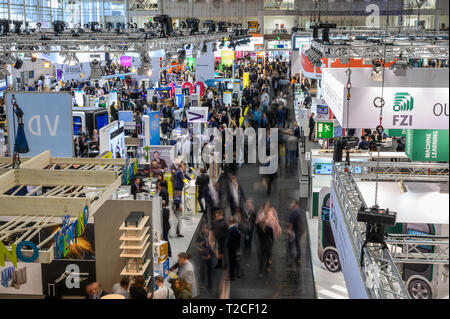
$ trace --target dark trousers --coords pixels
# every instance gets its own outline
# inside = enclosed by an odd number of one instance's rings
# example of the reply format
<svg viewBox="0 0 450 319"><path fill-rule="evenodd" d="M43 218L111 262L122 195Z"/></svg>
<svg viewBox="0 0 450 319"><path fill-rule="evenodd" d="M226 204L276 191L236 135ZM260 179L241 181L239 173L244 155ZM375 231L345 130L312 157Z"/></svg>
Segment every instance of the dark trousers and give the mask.
<svg viewBox="0 0 450 319"><path fill-rule="evenodd" d="M172 253L171 251L171 248L169 239L168 234L170 232L166 231L168 232L163 232L163 239L168 242L168 253L170 257Z"/></svg>
<svg viewBox="0 0 450 319"><path fill-rule="evenodd" d="M229 247L228 249L228 253L229 263L228 262L229 269L229 273L230 279L235 277L235 276L238 272L239 268L237 254L237 249L233 247Z"/></svg>
<svg viewBox="0 0 450 319"><path fill-rule="evenodd" d="M212 289L212 268L213 270L212 261L212 257L208 259L206 259L200 258L200 281L202 285L206 284L207 289L210 290Z"/></svg>
<svg viewBox="0 0 450 319"><path fill-rule="evenodd" d="M269 265L269 260L271 257L271 253L272 247L267 245L261 245L259 248L258 255L259 259L258 260L258 269L260 274L262 274L265 268L267 268Z"/></svg>
<svg viewBox="0 0 450 319"><path fill-rule="evenodd" d="M312 127L308 128L310 129L309 136L309 140L313 139L312 138L312 134L314 133L314 127L310 128Z"/></svg>
<svg viewBox="0 0 450 319"><path fill-rule="evenodd" d="M201 210L204 214L205 210L205 208L203 204L202 199L205 199L205 204L206 202L206 194L202 192L199 192L197 199Z"/></svg>
<svg viewBox="0 0 450 319"><path fill-rule="evenodd" d="M301 256L301 247L300 245L301 233L297 231L298 232L294 232L295 236L294 240L293 241L289 240L289 250L292 257L294 254L294 248L295 246L296 260L300 260Z"/></svg>
<svg viewBox="0 0 450 319"><path fill-rule="evenodd" d="M244 242L244 250L247 256L250 255L252 248L252 240L254 229L254 225L249 225L249 226L245 235Z"/></svg>

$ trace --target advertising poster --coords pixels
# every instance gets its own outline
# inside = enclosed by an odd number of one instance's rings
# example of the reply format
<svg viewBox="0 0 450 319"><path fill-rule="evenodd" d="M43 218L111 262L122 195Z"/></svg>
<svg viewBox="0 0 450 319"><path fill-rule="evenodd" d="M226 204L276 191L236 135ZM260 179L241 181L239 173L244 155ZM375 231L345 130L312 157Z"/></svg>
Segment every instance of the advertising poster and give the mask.
<svg viewBox="0 0 450 319"><path fill-rule="evenodd" d="M183 103L184 99L182 94L176 94L176 103L178 107L178 108L182 109L183 107Z"/></svg>
<svg viewBox="0 0 450 319"><path fill-rule="evenodd" d="M118 104L117 99L118 95L117 97L117 91L110 91L108 95L108 105L111 106L114 102L117 107Z"/></svg>
<svg viewBox="0 0 450 319"><path fill-rule="evenodd" d="M74 93L75 101L78 107L83 107L84 105L84 96L83 91L75 91Z"/></svg>
<svg viewBox="0 0 450 319"><path fill-rule="evenodd" d="M99 133L100 143L100 153L111 151L113 158L126 158L126 148L124 138L124 121L115 121L100 129Z"/></svg>
<svg viewBox="0 0 450 319"><path fill-rule="evenodd" d="M249 86L249 74L248 72L244 72L243 75L243 89L244 89Z"/></svg>
<svg viewBox="0 0 450 319"><path fill-rule="evenodd" d="M88 62L83 62L77 64L73 66L65 64L58 64L57 63L56 68L62 70L62 80L65 81L72 81L70 80L78 81L82 81L90 78L91 70L90 63Z"/></svg>
<svg viewBox="0 0 450 319"><path fill-rule="evenodd" d="M349 297L352 299L367 299L368 297L367 291L359 265L359 254L357 257L355 254L348 229L344 219L343 213L340 209L340 206L333 186L331 187L330 198L330 212L329 219L339 256L339 260L344 277Z"/></svg>
<svg viewBox="0 0 450 319"><path fill-rule="evenodd" d="M150 163L154 162L155 160L160 167L165 173L171 173L170 171L170 167L173 163L174 155L175 154L174 150L174 146L169 145L165 145L155 146L151 145L153 146L150 146L149 151Z"/></svg>
<svg viewBox="0 0 450 319"><path fill-rule="evenodd" d="M14 92L17 103L24 113L23 117L24 131L28 144L30 150L26 156L34 156L39 154L46 150L50 150L52 156L57 157L73 157L73 140L72 99L70 92ZM11 133L15 125L17 131L18 127L16 116L14 116L13 107L11 101L11 93L7 92L6 97L8 128L11 128ZM10 134L11 141L10 146L10 154L13 154L14 142L14 134Z"/></svg>
<svg viewBox="0 0 450 319"><path fill-rule="evenodd" d="M223 93L223 100L224 104L228 107L229 106L231 106L232 102L232 92L231 92L228 91Z"/></svg>
<svg viewBox="0 0 450 319"><path fill-rule="evenodd" d="M6 261L4 267L0 267L1 280L0 285L0 294L36 295L42 295L43 292L41 263L27 263L17 262L17 268L10 262Z"/></svg>
<svg viewBox="0 0 450 319"><path fill-rule="evenodd" d="M229 50L222 50L221 53L221 64L227 66L232 66L234 62L235 56L235 51ZM212 78L214 77L209 77Z"/></svg>
<svg viewBox="0 0 450 319"><path fill-rule="evenodd" d="M445 162L449 161L449 130L408 130L406 137L406 145L405 152L409 159L413 161Z"/></svg>
<svg viewBox="0 0 450 319"><path fill-rule="evenodd" d="M150 145L160 145L160 112L158 111L154 111L148 113L150 123Z"/></svg>

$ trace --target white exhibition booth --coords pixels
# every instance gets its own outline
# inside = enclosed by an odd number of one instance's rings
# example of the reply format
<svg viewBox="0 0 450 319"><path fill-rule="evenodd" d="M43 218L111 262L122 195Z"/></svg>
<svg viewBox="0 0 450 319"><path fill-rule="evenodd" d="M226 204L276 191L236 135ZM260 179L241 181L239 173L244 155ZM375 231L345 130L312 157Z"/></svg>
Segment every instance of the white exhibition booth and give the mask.
<svg viewBox="0 0 450 319"><path fill-rule="evenodd" d="M388 129L449 129L449 69L436 69L416 68L407 70L407 76L396 75L393 70L385 69L385 76L384 99L385 103L383 109L383 128ZM351 97L349 105L347 101L347 80L346 69L324 69L322 85L323 97L337 119L344 128L376 128L379 124L379 116L380 110L374 106L374 100L382 95L382 81L371 80L372 69L354 68L351 74Z"/></svg>
<svg viewBox="0 0 450 319"><path fill-rule="evenodd" d="M449 193L440 193L440 185L437 183L404 182L407 192L402 193L397 182L379 182L379 187L378 200L380 207L385 207L397 213L396 223L403 223L432 224L449 224ZM358 181L357 185L368 206L372 206L375 196L375 181Z"/></svg>

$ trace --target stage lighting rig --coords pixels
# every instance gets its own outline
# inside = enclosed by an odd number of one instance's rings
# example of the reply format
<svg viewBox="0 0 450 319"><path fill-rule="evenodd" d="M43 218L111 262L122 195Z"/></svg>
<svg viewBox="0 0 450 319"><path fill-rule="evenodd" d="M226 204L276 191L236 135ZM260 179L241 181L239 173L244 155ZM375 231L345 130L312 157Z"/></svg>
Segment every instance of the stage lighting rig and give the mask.
<svg viewBox="0 0 450 319"><path fill-rule="evenodd" d="M0 31L2 35L7 35L10 31L10 25L11 21L6 19L2 19L1 21L0 19Z"/></svg>
<svg viewBox="0 0 450 319"><path fill-rule="evenodd" d="M407 59L402 59L404 58L400 57L399 58L391 67L390 65L390 70L394 70L393 71L396 76L406 76L408 68L412 68L409 64Z"/></svg>
<svg viewBox="0 0 450 319"><path fill-rule="evenodd" d="M160 38L166 38L172 35L173 33L172 18L167 15L158 15L153 18L155 22L159 23L160 29Z"/></svg>
<svg viewBox="0 0 450 319"><path fill-rule="evenodd" d="M18 35L22 34L21 33L21 28L23 24L23 21L13 21L14 29L14 33Z"/></svg>
<svg viewBox="0 0 450 319"><path fill-rule="evenodd" d="M66 24L64 21L55 21L52 23L53 29L56 35L58 35L62 33L66 28L67 25Z"/></svg>
<svg viewBox="0 0 450 319"><path fill-rule="evenodd" d="M195 18L191 18L186 20L187 26L187 27L191 29L190 31L190 35L192 35L198 32L199 32L199 24L200 20Z"/></svg>
<svg viewBox="0 0 450 319"><path fill-rule="evenodd" d="M222 21L218 22L218 32L227 32L227 23Z"/></svg>
<svg viewBox="0 0 450 319"><path fill-rule="evenodd" d="M177 55L178 57L179 63L183 63L186 58L186 51L183 49L181 49L177 51Z"/></svg>
<svg viewBox="0 0 450 319"><path fill-rule="evenodd" d="M346 152L346 161L347 165L350 165L350 155L349 150L358 146L359 142L359 137L354 137L348 136L346 137L340 137L336 139L335 140L334 144L333 161L336 162L342 162L343 155L343 151L345 148Z"/></svg>
<svg viewBox="0 0 450 319"><path fill-rule="evenodd" d="M212 20L206 20L204 23L205 26L209 28L208 29L207 33L212 33L216 32L216 23Z"/></svg>
<svg viewBox="0 0 450 319"><path fill-rule="evenodd" d="M390 212L389 209L380 209L378 205L376 205L370 208L361 207L357 215L357 221L366 223L366 231L365 233L366 237L364 242L361 248L361 267L363 267L364 255L363 251L368 243L374 243L383 245L379 249L387 249L387 246L385 242L385 226L394 226L396 223L396 212Z"/></svg>

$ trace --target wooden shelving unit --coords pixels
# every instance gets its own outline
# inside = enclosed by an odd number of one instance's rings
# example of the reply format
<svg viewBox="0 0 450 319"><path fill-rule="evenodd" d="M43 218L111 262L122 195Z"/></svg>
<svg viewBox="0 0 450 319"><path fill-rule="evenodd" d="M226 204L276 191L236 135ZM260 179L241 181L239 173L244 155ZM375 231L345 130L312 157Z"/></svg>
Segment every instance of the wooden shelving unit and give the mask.
<svg viewBox="0 0 450 319"><path fill-rule="evenodd" d="M145 274L153 258L147 258L147 251L151 244L151 240L149 232L150 228L147 224L149 220L150 216L144 216L137 226L126 226L124 222L118 229L123 232L120 238L122 242L120 249L122 250L120 257L126 259L126 264L121 272L121 276L131 276L133 277L143 275Z"/></svg>

